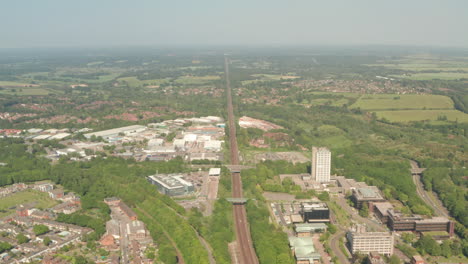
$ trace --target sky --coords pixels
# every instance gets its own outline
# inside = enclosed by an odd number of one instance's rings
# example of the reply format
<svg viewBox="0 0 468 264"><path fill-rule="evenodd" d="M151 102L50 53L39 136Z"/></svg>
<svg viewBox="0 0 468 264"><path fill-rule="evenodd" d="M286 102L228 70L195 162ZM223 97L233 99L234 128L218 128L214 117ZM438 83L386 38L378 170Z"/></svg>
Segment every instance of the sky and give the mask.
<svg viewBox="0 0 468 264"><path fill-rule="evenodd" d="M217 46L230 45L253 46L296 46L319 45L392 45L468 47L468 1L462 0L280 0L89 0L0 0L0 48L69 47L156 46L181 46L204 45Z"/></svg>

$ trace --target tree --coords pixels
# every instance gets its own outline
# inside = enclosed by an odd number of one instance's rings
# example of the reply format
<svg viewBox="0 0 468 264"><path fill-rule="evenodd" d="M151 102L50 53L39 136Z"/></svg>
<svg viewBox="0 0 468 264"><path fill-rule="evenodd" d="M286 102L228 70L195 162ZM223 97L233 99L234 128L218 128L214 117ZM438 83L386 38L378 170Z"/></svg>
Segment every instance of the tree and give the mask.
<svg viewBox="0 0 468 264"><path fill-rule="evenodd" d="M392 264L400 264L401 262L399 258L395 255L393 255L389 258L389 262L387 263Z"/></svg>
<svg viewBox="0 0 468 264"><path fill-rule="evenodd" d="M46 246L49 246L52 242L52 241L49 237L45 237L43 240L43 244Z"/></svg>
<svg viewBox="0 0 468 264"><path fill-rule="evenodd" d="M13 248L12 245L6 242L0 242L0 253L2 253Z"/></svg>
<svg viewBox="0 0 468 264"><path fill-rule="evenodd" d="M452 253L454 256L458 256L458 255L462 254L462 244L458 241L454 241L451 245L451 249Z"/></svg>
<svg viewBox="0 0 468 264"><path fill-rule="evenodd" d="M421 239L420 238L416 244L416 246L417 248L420 253L423 254L427 253L433 256L439 256L441 252L440 246L439 245L432 237L428 236L423 236Z"/></svg>
<svg viewBox="0 0 468 264"><path fill-rule="evenodd" d="M29 240L29 238L23 234L21 233L17 235L16 238L19 244L23 244L28 242Z"/></svg>
<svg viewBox="0 0 468 264"><path fill-rule="evenodd" d="M34 225L33 227L33 231L37 237L38 236L44 234L50 231L48 227L44 225Z"/></svg>
<svg viewBox="0 0 468 264"><path fill-rule="evenodd" d="M444 257L448 258L452 256L452 252L451 245L452 244L450 240L445 240L440 246L441 252Z"/></svg>
<svg viewBox="0 0 468 264"><path fill-rule="evenodd" d="M405 241L407 243L412 243L416 238L416 236L412 233L406 232L401 235L401 236L404 242Z"/></svg>
<svg viewBox="0 0 468 264"><path fill-rule="evenodd" d="M286 253L282 253L278 255L276 260L276 264L287 264L291 263L289 255L286 254Z"/></svg>
<svg viewBox="0 0 468 264"><path fill-rule="evenodd" d="M368 217L369 215L369 209L367 203L364 203L359 211L359 215L363 217Z"/></svg>
<svg viewBox="0 0 468 264"><path fill-rule="evenodd" d="M335 234L337 230L336 226L332 224L327 224L328 226L328 230L331 234Z"/></svg>
<svg viewBox="0 0 468 264"><path fill-rule="evenodd" d="M324 191L318 195L318 198L322 201L328 201L330 200L329 193L325 191Z"/></svg>

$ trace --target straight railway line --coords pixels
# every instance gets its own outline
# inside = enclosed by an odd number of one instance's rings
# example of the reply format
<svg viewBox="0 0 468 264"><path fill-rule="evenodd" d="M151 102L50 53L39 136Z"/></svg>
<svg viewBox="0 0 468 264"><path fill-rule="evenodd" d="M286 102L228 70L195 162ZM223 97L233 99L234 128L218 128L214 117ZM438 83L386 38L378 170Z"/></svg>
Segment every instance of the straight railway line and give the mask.
<svg viewBox="0 0 468 264"><path fill-rule="evenodd" d="M233 204L233 211L238 248L240 255L238 261L243 264L258 264L259 262L255 250L254 250L247 218L245 206L242 204ZM232 100L232 93L230 85L229 72L229 61L227 57L225 57L224 65L225 67L226 89L227 100L228 122L230 146L231 165L239 165L239 157L236 133L235 119ZM242 184L240 172L232 172L232 192L233 198L242 198Z"/></svg>

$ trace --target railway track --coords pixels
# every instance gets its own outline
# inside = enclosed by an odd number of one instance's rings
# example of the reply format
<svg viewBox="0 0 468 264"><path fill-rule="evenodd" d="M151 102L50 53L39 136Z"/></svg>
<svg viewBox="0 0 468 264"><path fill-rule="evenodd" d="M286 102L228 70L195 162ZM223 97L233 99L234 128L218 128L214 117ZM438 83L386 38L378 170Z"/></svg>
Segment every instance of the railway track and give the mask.
<svg viewBox="0 0 468 264"><path fill-rule="evenodd" d="M245 206L240 204L233 204L233 211L236 233L238 249L240 253L238 261L243 264L259 264L253 245L248 224ZM239 165L239 157L236 133L235 119L234 115L229 75L229 61L225 56L225 68L226 88L227 100L228 122L230 146L231 165ZM233 198L242 198L242 182L240 173L232 173L232 192Z"/></svg>

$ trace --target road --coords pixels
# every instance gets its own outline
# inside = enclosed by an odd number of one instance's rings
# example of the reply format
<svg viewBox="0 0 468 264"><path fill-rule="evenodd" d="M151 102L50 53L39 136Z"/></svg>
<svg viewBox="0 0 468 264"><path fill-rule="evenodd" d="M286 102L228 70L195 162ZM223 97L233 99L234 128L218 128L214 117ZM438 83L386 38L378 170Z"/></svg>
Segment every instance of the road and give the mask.
<svg viewBox="0 0 468 264"><path fill-rule="evenodd" d="M339 197L335 200L338 205L344 209L351 217L354 221L360 223L364 223L374 231L377 232L387 232L388 228L370 219L362 217L349 205L343 197ZM342 252L339 248L339 240L335 236L341 231L346 231L344 230L340 230L330 238L330 246L334 252ZM394 247L394 254L398 256L402 260L406 262L410 260L398 249ZM395 241L395 245L403 242L398 236L394 236ZM337 256L341 262L342 261L338 253ZM335 238L335 240L332 239ZM340 237L342 236L337 236ZM348 263L350 262L345 262Z"/></svg>
<svg viewBox="0 0 468 264"><path fill-rule="evenodd" d="M389 230L384 226L367 218L361 217L356 210L349 205L344 197L337 197L335 201L341 207L350 215L353 220L360 223L364 223L374 231L377 232L386 232Z"/></svg>
<svg viewBox="0 0 468 264"><path fill-rule="evenodd" d="M449 216L447 209L443 206L440 200L436 198L434 194L425 190L421 181L420 175L412 175L413 181L416 186L417 193L422 200L428 205L433 208L434 211L436 215L446 217L448 218ZM411 168L414 169L419 169L418 163L410 159Z"/></svg>
<svg viewBox="0 0 468 264"><path fill-rule="evenodd" d="M331 236L329 242L330 240L330 247L341 264L349 264L350 262L349 260L344 254L341 250L339 246L339 242L342 237L344 237L345 233L346 233L345 230L341 229L338 229L336 233Z"/></svg>
<svg viewBox="0 0 468 264"><path fill-rule="evenodd" d="M240 252L241 264L259 264L258 259L255 252L251 238L248 222L247 221L246 210L244 205L236 204L233 207L233 211L238 248ZM230 85L229 70L229 61L225 56L225 69L226 87L227 101L228 121L230 144L230 149L231 165L239 165L239 157L236 133L235 119L234 115L232 99L232 94ZM242 198L242 185L240 173L232 173L232 192L233 198Z"/></svg>

